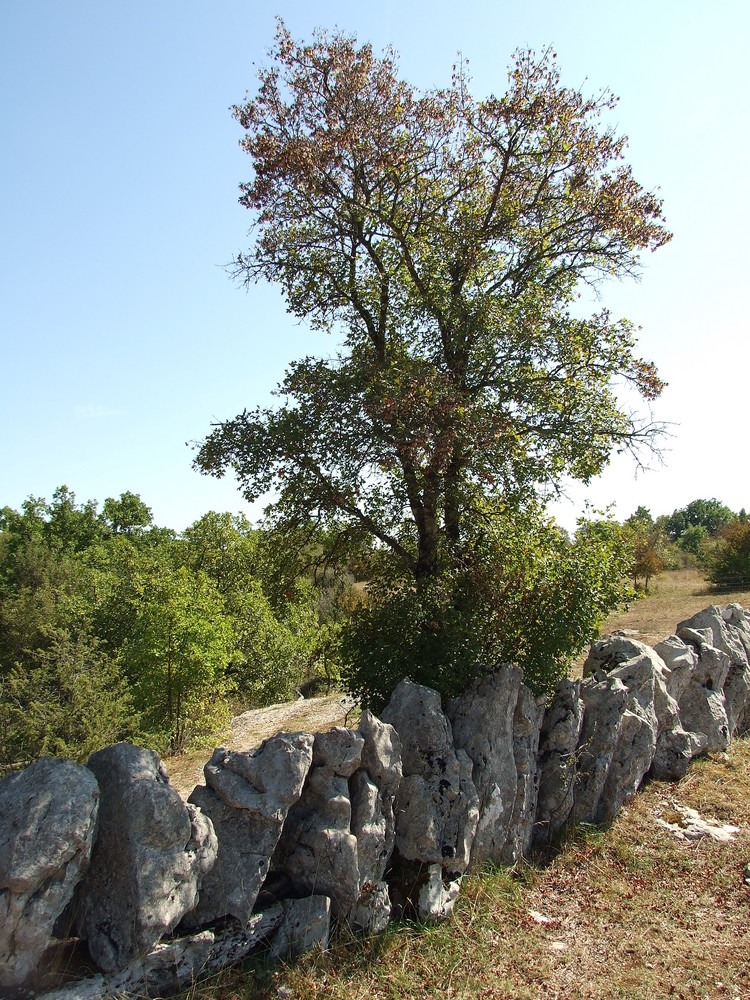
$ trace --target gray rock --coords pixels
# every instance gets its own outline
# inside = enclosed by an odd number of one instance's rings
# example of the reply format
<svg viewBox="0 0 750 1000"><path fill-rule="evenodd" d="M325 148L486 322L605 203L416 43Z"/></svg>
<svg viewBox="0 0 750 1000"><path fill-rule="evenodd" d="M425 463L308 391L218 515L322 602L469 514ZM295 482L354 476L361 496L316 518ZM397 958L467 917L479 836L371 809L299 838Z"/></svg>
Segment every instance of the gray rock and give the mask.
<svg viewBox="0 0 750 1000"><path fill-rule="evenodd" d="M479 819L472 849L472 863L500 859L508 838L518 787L518 778L514 748L514 712L522 679L520 668L510 665L503 665L476 681L461 695L450 702L448 712L452 727L455 747L465 750L472 762L472 776L478 797Z"/></svg>
<svg viewBox="0 0 750 1000"><path fill-rule="evenodd" d="M597 680L608 677L618 679L627 687L628 695L616 745L608 770L599 810L599 818L610 821L618 814L621 808L637 791L644 777L652 766L658 737L658 724L655 701L655 688L660 685L660 700L664 723L672 727L678 722L676 707L668 696L664 679L664 664L655 652L644 644L626 637L614 636L594 644L584 667L584 673L593 673Z"/></svg>
<svg viewBox="0 0 750 1000"><path fill-rule="evenodd" d="M722 751L730 744L731 730L724 693L724 687L732 662L727 654L713 646L713 631L709 626L697 630L691 626L683 625L677 628L678 637L691 646L697 654L697 661L693 667L690 681L679 699L679 710L683 728L693 734L706 736L708 751L713 752Z"/></svg>
<svg viewBox="0 0 750 1000"><path fill-rule="evenodd" d="M100 785L99 831L88 871L76 895L77 924L88 941L89 952L100 969L107 972L122 970L140 956L148 954L163 935L171 932L186 912L194 906L202 878L216 857L216 842L211 823L194 810L187 807L170 783L162 762L155 753L123 742L92 754L88 762Z"/></svg>
<svg viewBox="0 0 750 1000"><path fill-rule="evenodd" d="M353 776L349 783L352 809L351 832L356 839L359 876L360 885L379 882L383 877L395 843L395 823L392 797L384 798L376 784L371 781L365 769L359 769Z"/></svg>
<svg viewBox="0 0 750 1000"><path fill-rule="evenodd" d="M360 889L360 894L356 904L349 913L348 922L351 928L362 933L366 936L380 934L386 929L391 919L392 907L387 883L381 881L376 883L365 883Z"/></svg>
<svg viewBox="0 0 750 1000"><path fill-rule="evenodd" d="M254 915L246 927L241 929L234 925L219 931L206 930L157 945L148 955L142 957L120 972L108 975L98 975L72 983L43 995L43 1000L99 1000L124 996L140 997L169 993L187 985L192 986L199 976L238 963L265 941L282 923L285 914L281 904L277 904L269 910Z"/></svg>
<svg viewBox="0 0 750 1000"><path fill-rule="evenodd" d="M204 879L197 906L186 922L188 926L199 926L224 916L233 916L244 926L249 921L259 891L267 873L289 810L298 800L312 762L313 735L298 733L279 735L265 741L257 750L250 752L229 752L219 747L204 768L207 786L197 786L188 799L212 819L218 840L218 853L215 866Z"/></svg>
<svg viewBox="0 0 750 1000"><path fill-rule="evenodd" d="M398 684L381 718L396 729L402 743L403 777L395 800L396 822L396 848L402 858L425 865L439 864L450 881L465 870L477 822L475 790L467 794L471 782L468 757L463 765L454 747L450 723L442 711L439 694L434 690L405 680Z"/></svg>
<svg viewBox="0 0 750 1000"><path fill-rule="evenodd" d="M331 902L325 895L313 895L298 899L290 899L283 902L284 917L271 945L269 956L272 960L289 960L315 948L326 950L328 946L331 917Z"/></svg>
<svg viewBox="0 0 750 1000"><path fill-rule="evenodd" d="M710 638L706 643L726 654L731 663L748 665L748 654L742 639L742 634L745 630L744 615L740 616L736 611L740 606L734 605L726 618L720 606L710 606L678 625L676 630L679 637L683 628L698 631L710 630Z"/></svg>
<svg viewBox="0 0 750 1000"><path fill-rule="evenodd" d="M350 779L349 786L352 809L351 832L356 837L360 885L381 882L395 843L394 799L402 778L401 750L399 738L394 728L377 719L366 709L360 720L359 733L363 737L362 766Z"/></svg>
<svg viewBox="0 0 750 1000"><path fill-rule="evenodd" d="M624 714L629 695L626 687L619 678L607 676L604 680L597 682L595 677L587 677L581 684L580 692L584 705L584 718L577 758L577 769L574 793L574 803L569 818L572 823L593 822L601 819L600 804L608 773L616 748L622 727Z"/></svg>
<svg viewBox="0 0 750 1000"><path fill-rule="evenodd" d="M668 693L678 705L686 689L690 683L698 663L698 655L696 649L692 646L687 644L674 634L656 645L654 650L665 665L665 679Z"/></svg>
<svg viewBox="0 0 750 1000"><path fill-rule="evenodd" d="M550 842L564 825L571 811L573 803L576 763L575 752L578 745L582 727L584 706L580 694L580 682L565 679L558 682L553 698L544 716L539 745L539 785L534 832L534 839L538 842Z"/></svg>
<svg viewBox="0 0 750 1000"><path fill-rule="evenodd" d="M362 752L361 763L384 796L395 796L403 775L401 741L394 727L378 719L368 710L364 710L359 721L359 733L364 741Z"/></svg>
<svg viewBox="0 0 750 1000"><path fill-rule="evenodd" d="M351 832L351 802L349 796L349 779L360 765L365 740L359 734L343 728L334 728L329 732L316 734L313 749L313 761L300 798L289 812L273 861L274 867L288 875L298 891L316 895L323 894L330 897L332 915L345 918L358 899L360 880L356 837Z"/></svg>
<svg viewBox="0 0 750 1000"><path fill-rule="evenodd" d="M677 627L678 634L687 629L703 634L710 629L711 641L706 643L722 653L728 658L729 664L723 690L730 736L747 728L747 708L750 697L750 628L742 608L738 605L732 605L724 610L717 606L710 606Z"/></svg>
<svg viewBox="0 0 750 1000"><path fill-rule="evenodd" d="M441 866L437 863L429 866L427 876L424 880L418 893L417 912L418 919L425 923L439 923L448 918L452 912L460 891L461 881L460 877L445 883Z"/></svg>
<svg viewBox="0 0 750 1000"><path fill-rule="evenodd" d="M513 745L517 779L517 789L507 839L500 859L507 865L515 865L530 849L536 812L539 783L538 748L546 701L543 697L537 698L529 688L521 684L513 716L514 738Z"/></svg>
<svg viewBox="0 0 750 1000"><path fill-rule="evenodd" d="M0 986L15 987L29 980L52 937L54 923L72 897L75 888L89 864L96 828L99 794L98 785L92 771L68 761L45 758L0 781Z"/></svg>

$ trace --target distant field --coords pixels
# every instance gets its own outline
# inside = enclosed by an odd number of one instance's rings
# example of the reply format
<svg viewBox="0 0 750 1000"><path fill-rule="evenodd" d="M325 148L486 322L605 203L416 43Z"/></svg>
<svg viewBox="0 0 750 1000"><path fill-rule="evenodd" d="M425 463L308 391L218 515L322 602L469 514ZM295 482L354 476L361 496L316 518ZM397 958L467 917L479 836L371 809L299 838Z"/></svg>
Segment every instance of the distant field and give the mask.
<svg viewBox="0 0 750 1000"><path fill-rule="evenodd" d="M627 613L610 616L602 628L602 635L607 635L618 629L637 629L640 634L637 638L650 645L663 639L674 632L676 625L709 605L716 604L723 606L736 602L746 608L750 607L750 590L719 592L713 591L697 570L680 570L661 574L652 581L649 595L635 602Z"/></svg>

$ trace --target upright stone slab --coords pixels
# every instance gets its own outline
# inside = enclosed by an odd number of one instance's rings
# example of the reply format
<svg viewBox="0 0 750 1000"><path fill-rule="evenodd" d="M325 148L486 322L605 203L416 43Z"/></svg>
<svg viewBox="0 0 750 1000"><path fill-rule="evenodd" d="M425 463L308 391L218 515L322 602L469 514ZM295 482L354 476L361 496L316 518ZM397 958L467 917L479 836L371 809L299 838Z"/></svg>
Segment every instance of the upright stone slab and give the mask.
<svg viewBox="0 0 750 1000"><path fill-rule="evenodd" d="M707 749L711 752L723 751L730 744L731 732L724 692L724 687L731 665L729 655L712 646L713 636L710 628L696 629L682 625L678 630L678 638L693 647L697 654L697 661L692 669L691 679L679 701L679 709L684 728L695 733L704 734L707 739Z"/></svg>
<svg viewBox="0 0 750 1000"><path fill-rule="evenodd" d="M575 752L578 745L582 727L584 706L580 694L580 682L564 679L558 682L551 702L544 715L539 744L539 787L533 839L540 843L550 843L565 823L573 807L575 776Z"/></svg>
<svg viewBox="0 0 750 1000"><path fill-rule="evenodd" d="M514 746L514 713L522 680L522 672L516 665L508 664L499 667L477 680L464 692L449 703L448 712L452 727L455 747L465 750L472 762L472 776L479 800L479 818L471 854L472 864L488 860L500 860L507 841L518 789L518 778Z"/></svg>
<svg viewBox="0 0 750 1000"><path fill-rule="evenodd" d="M658 724L655 703L655 692L658 674L663 690L659 692L666 698L666 688L662 680L663 665L656 653L644 644L626 637L616 635L608 639L595 642L584 666L584 673L592 675L599 681L609 677L618 679L627 687L628 695L617 742L607 774L600 807L601 818L610 821L618 814L623 804L636 793L645 775L651 768L657 744ZM668 713L668 703L662 699L661 710ZM676 722L676 716L669 715L669 722Z"/></svg>
<svg viewBox="0 0 750 1000"><path fill-rule="evenodd" d="M77 924L88 942L89 952L99 968L106 972L121 970L135 960L149 953L162 936L172 931L196 900L202 878L216 858L216 841L211 823L196 808L186 805L170 783L162 762L155 753L123 742L94 753L87 761L100 786L99 831L90 866L76 896Z"/></svg>
<svg viewBox="0 0 750 1000"><path fill-rule="evenodd" d="M313 735L298 733L278 735L265 741L258 749L251 752L231 752L219 747L204 768L206 786L196 786L188 801L196 804L212 820L218 839L218 853L215 867L205 878L197 905L186 921L189 926L207 924L223 916L235 917L244 927L250 919L257 896L268 870L289 810L298 800L312 761Z"/></svg>
<svg viewBox="0 0 750 1000"><path fill-rule="evenodd" d="M394 727L381 722L366 709L361 716L358 730L364 741L360 768L351 776L349 786L352 809L351 830L356 839L359 874L359 898L346 918L353 928L366 934L378 933L385 929L390 919L391 907L388 887L383 878L395 844L395 820L393 803L402 778L401 744Z"/></svg>
<svg viewBox="0 0 750 1000"><path fill-rule="evenodd" d="M520 687L513 718L514 740L513 744L517 778L517 788L507 840L500 859L507 865L515 865L530 849L536 812L539 783L538 750L546 699L542 697L538 698L523 683Z"/></svg>
<svg viewBox="0 0 750 1000"><path fill-rule="evenodd" d="M69 761L44 758L0 781L0 987L13 988L24 984L31 978L39 960L51 941L54 923L72 897L75 888L89 864L95 834L99 795L98 783L90 770Z"/></svg>
<svg viewBox="0 0 750 1000"><path fill-rule="evenodd" d="M395 690L381 718L396 728L402 744L403 776L395 801L396 823L396 845L393 884L403 899L402 905L413 904L419 919L440 920L451 910L457 891L457 882L469 864L471 848L479 816L479 801L471 776L473 764L464 750L455 751L450 723L442 711L440 697L437 691L403 680Z"/></svg>
<svg viewBox="0 0 750 1000"><path fill-rule="evenodd" d="M314 741L312 763L300 799L290 810L273 859L274 867L288 874L298 891L307 895L324 895L330 897L332 915L345 917L358 900L360 883L356 837L351 833L351 804L349 796L349 779L360 766L364 740L359 734L343 728L334 728L330 732L317 734Z"/></svg>
<svg viewBox="0 0 750 1000"><path fill-rule="evenodd" d="M602 817L600 804L610 766L613 759L623 722L623 716L628 698L628 690L619 678L607 676L604 680L597 682L595 677L587 677L581 684L580 692L584 705L584 719L577 756L578 760L574 794L574 803L570 815L570 821L574 824L599 821Z"/></svg>
<svg viewBox="0 0 750 1000"><path fill-rule="evenodd" d="M394 800L403 776L401 746L397 732L393 727L382 722L366 710L362 713L358 731L363 740L361 767L354 774L350 782L350 794L352 806L351 830L357 840L358 861L361 884L378 882L382 879L395 843Z"/></svg>
<svg viewBox="0 0 750 1000"><path fill-rule="evenodd" d="M454 747L450 723L442 711L439 692L407 680L398 684L381 718L394 727L402 741L403 777L396 798L396 848L404 859L426 865L440 864L445 872L455 875L464 873L469 862L465 844L472 842L478 819L476 812L476 790L466 795L467 776Z"/></svg>
<svg viewBox="0 0 750 1000"><path fill-rule="evenodd" d="M740 606L734 605L724 611L716 605L705 609L679 625L677 629L678 636L688 629L705 635L706 630L710 630L711 638L709 644L727 657L729 662L726 678L722 687L730 736L737 731L742 732L746 727L746 708L750 699L750 665L748 651L750 644L750 629Z"/></svg>
<svg viewBox="0 0 750 1000"><path fill-rule="evenodd" d="M735 731L740 735L746 733L750 728L750 679L740 660L731 673L725 685L725 695L728 705L731 701L731 709L735 725ZM722 610L722 617L730 632L742 646L747 662L750 663L750 611L746 611L738 604L731 604Z"/></svg>

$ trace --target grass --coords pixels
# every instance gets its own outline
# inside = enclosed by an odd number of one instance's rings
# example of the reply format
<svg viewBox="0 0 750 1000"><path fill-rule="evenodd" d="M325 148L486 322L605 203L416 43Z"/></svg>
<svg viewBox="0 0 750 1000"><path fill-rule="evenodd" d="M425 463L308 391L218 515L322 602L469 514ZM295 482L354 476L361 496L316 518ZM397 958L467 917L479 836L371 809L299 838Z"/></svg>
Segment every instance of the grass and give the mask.
<svg viewBox="0 0 750 1000"><path fill-rule="evenodd" d="M552 855L509 869L487 868L466 877L453 919L436 928L394 924L382 937L361 942L339 933L327 953L311 953L291 965L270 967L257 963L225 972L185 994L193 1000L275 1000L280 997L343 1000L391 1000L408 997L571 1000L749 998L748 925L750 890L744 875L750 859L750 739L736 740L727 753L696 761L686 777L677 784L649 782L609 828L580 827ZM676 624L711 603L750 605L749 591L713 598L696 572L684 571L659 577L650 595L626 613L609 620L602 634L618 628L636 629L644 642L655 642L672 633ZM671 815L677 805L695 808L704 816L741 827L735 842L682 842L656 823L658 817Z"/></svg>

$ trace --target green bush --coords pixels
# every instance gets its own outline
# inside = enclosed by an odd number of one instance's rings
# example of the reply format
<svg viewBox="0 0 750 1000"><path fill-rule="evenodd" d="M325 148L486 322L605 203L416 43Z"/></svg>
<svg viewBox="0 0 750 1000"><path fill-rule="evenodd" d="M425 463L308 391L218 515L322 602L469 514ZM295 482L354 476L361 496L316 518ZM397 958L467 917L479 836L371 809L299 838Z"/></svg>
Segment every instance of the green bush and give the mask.
<svg viewBox="0 0 750 1000"><path fill-rule="evenodd" d="M750 585L750 523L739 520L724 528L708 555L709 579L715 585L721 587L741 587Z"/></svg>
<svg viewBox="0 0 750 1000"><path fill-rule="evenodd" d="M457 694L489 667L509 660L522 666L526 681L536 692L548 691L567 671L573 658L596 636L600 624L611 610L624 604L632 594L627 578L630 555L624 532L611 522L582 522L572 543L553 523L534 512L505 514L494 520L455 564L418 587L396 573L391 562L385 564L368 587L370 599L344 626L342 637L343 678L349 690L378 712L403 676L435 688L446 698Z"/></svg>
<svg viewBox="0 0 750 1000"><path fill-rule="evenodd" d="M86 635L74 636L64 629L56 629L47 636L47 646L27 655L24 663L16 663L0 680L0 762L6 765L25 763L46 755L60 756L84 762L93 751L126 738L136 738L139 734L139 718L134 708L127 684L117 664L104 653L95 639Z"/></svg>

